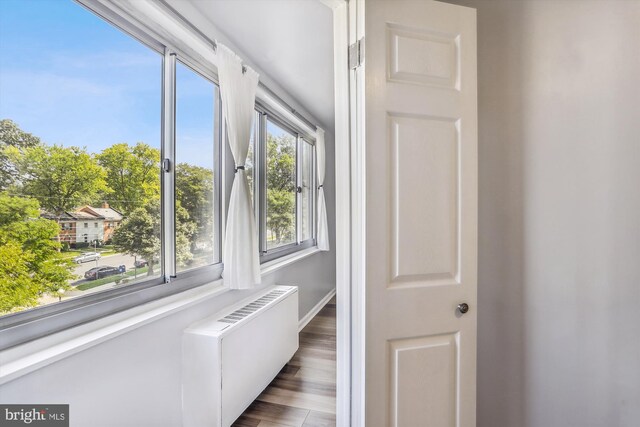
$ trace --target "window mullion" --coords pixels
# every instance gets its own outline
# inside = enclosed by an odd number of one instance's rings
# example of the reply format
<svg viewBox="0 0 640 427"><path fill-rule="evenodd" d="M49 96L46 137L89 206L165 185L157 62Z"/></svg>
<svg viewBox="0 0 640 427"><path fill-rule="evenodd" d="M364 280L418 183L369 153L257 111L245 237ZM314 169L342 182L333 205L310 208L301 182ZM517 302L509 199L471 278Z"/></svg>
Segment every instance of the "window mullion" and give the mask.
<svg viewBox="0 0 640 427"><path fill-rule="evenodd" d="M296 194L295 201L296 199L295 216L296 220L295 223L296 241L298 244L302 242L303 238L302 233L302 201L303 193L302 188L303 184L302 179L303 176L302 171L302 145L303 141L299 134L297 135L296 146L296 164L295 168L296 174Z"/></svg>
<svg viewBox="0 0 640 427"><path fill-rule="evenodd" d="M176 57L175 53L167 49L164 56L163 89L163 104L162 108L163 118L162 161L163 172L162 177L162 245L163 257L162 262L165 279L168 283L176 275L175 224L175 125Z"/></svg>
<svg viewBox="0 0 640 427"><path fill-rule="evenodd" d="M222 261L222 234L223 230L222 221L222 212L224 209L224 203L222 182L223 170L223 154L224 148L222 134L222 105L219 86L215 84L214 89L215 117L214 118L214 196L214 218L215 222L214 229L214 263L218 263Z"/></svg>
<svg viewBox="0 0 640 427"><path fill-rule="evenodd" d="M316 147L314 144L311 150L310 169L311 167L310 198L309 204L310 208L310 214L309 212L311 223L310 225L311 229L311 233L310 237L315 245L317 242L317 224L318 220L317 213L318 187L317 164Z"/></svg>
<svg viewBox="0 0 640 427"><path fill-rule="evenodd" d="M260 176L262 169L262 165L260 161L261 157L261 133L262 113L255 111L253 150L253 183L252 181L254 217L256 225L256 230L258 234L259 252L262 253L263 249L263 244L261 234L262 227L260 213L261 215L261 190L260 185L261 181Z"/></svg>
<svg viewBox="0 0 640 427"><path fill-rule="evenodd" d="M267 115L261 112L260 116L259 133L256 144L258 148L257 150L259 169L258 182L259 192L259 205L257 221L259 222L259 234L260 250L261 254L267 253L267 240L266 236L267 224L267 141Z"/></svg>

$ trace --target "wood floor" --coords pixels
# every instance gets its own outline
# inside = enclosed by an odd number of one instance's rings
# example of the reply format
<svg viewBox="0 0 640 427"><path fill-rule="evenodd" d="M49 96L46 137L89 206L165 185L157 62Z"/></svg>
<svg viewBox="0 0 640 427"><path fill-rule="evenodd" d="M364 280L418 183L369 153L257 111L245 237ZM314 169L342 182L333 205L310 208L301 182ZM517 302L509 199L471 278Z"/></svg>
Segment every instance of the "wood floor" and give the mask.
<svg viewBox="0 0 640 427"><path fill-rule="evenodd" d="M335 411L336 405L336 306L334 297L300 333L300 346L293 358L282 370L269 386L231 427L327 427L336 425Z"/></svg>

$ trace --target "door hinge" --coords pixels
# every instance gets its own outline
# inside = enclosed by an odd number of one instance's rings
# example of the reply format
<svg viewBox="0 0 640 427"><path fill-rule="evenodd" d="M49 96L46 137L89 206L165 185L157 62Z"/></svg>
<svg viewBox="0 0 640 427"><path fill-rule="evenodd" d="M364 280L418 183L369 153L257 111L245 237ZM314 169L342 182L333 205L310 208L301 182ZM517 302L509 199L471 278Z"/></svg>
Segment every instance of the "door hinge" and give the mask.
<svg viewBox="0 0 640 427"><path fill-rule="evenodd" d="M349 68L354 69L358 68L362 63L364 59L364 38L361 38L354 43L349 46Z"/></svg>

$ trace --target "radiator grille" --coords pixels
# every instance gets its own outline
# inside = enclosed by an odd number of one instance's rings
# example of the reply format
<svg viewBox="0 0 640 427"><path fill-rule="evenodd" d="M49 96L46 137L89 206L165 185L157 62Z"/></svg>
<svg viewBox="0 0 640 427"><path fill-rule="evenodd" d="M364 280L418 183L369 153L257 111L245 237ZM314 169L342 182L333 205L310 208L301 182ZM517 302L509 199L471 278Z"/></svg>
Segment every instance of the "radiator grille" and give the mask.
<svg viewBox="0 0 640 427"><path fill-rule="evenodd" d="M236 323L254 313L263 307L279 298L281 296L286 293L286 291L280 290L274 290L260 298L218 320L221 322L232 324Z"/></svg>

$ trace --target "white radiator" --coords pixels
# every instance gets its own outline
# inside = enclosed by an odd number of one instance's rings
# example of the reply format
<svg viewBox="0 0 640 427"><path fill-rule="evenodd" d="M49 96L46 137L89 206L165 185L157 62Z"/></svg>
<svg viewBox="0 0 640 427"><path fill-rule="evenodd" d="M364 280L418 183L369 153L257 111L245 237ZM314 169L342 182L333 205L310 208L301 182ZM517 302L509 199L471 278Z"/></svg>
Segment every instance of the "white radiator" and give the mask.
<svg viewBox="0 0 640 427"><path fill-rule="evenodd" d="M275 286L239 306L198 322L184 331L182 371L183 427L229 427L267 386L298 349L298 296L297 287L285 286Z"/></svg>

